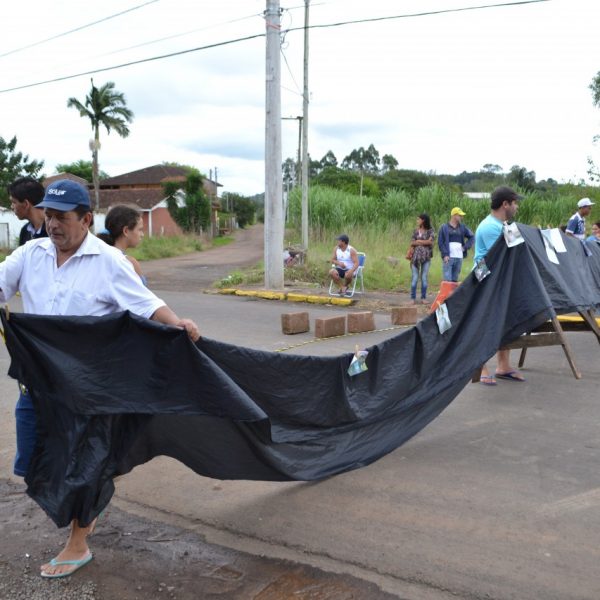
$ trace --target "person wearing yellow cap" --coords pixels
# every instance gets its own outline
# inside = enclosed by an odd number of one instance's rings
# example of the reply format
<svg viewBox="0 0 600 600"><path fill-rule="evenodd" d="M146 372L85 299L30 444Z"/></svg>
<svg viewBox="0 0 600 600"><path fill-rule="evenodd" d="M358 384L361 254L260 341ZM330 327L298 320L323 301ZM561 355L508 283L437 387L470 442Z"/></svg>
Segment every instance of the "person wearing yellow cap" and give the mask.
<svg viewBox="0 0 600 600"><path fill-rule="evenodd" d="M472 231L461 222L466 213L459 207L454 207L451 211L450 221L444 224L440 227L438 239L438 245L442 256L443 280L457 282L460 274L463 260L467 255L467 251L473 246L474 240L474 235Z"/></svg>

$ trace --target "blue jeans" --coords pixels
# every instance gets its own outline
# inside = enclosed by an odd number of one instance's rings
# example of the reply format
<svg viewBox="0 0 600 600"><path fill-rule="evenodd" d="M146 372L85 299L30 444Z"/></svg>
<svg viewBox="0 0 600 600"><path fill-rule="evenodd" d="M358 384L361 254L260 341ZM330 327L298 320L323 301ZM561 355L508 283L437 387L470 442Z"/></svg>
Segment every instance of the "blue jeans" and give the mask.
<svg viewBox="0 0 600 600"><path fill-rule="evenodd" d="M23 477L27 474L30 461L37 441L36 426L37 419L32 400L28 393L21 392L15 410L17 447L13 470L15 475Z"/></svg>
<svg viewBox="0 0 600 600"><path fill-rule="evenodd" d="M431 262L430 260L429 260L419 265L411 263L412 274L411 289L411 298L415 301L416 295L417 285L419 278L419 273L421 278L421 298L426 300L428 281L428 274Z"/></svg>
<svg viewBox="0 0 600 600"><path fill-rule="evenodd" d="M448 281L457 282L459 277L462 265L463 259L461 258L454 258L450 257L447 263L443 261L443 280Z"/></svg>

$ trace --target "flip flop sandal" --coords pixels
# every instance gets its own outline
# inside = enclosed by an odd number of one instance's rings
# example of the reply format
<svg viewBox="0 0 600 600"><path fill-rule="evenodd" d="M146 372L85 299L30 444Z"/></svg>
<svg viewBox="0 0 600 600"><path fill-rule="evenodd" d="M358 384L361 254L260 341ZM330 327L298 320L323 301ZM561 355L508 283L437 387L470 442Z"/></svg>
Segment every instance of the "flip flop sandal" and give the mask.
<svg viewBox="0 0 600 600"><path fill-rule="evenodd" d="M41 571L40 575L44 578L61 578L68 577L87 564L93 559L93 555L90 551L85 557L79 560L73 560L59 561L54 558L49 562L49 566L56 566L69 565L73 567L72 569L61 573L52 574Z"/></svg>
<svg viewBox="0 0 600 600"><path fill-rule="evenodd" d="M495 377L498 379L511 380L509 381L522 382L520 383L527 381L516 371L511 371L506 373L500 373L496 372Z"/></svg>
<svg viewBox="0 0 600 600"><path fill-rule="evenodd" d="M494 377L490 375L484 375L486 376L481 375L479 383L483 385L491 386L495 386L498 384L497 383Z"/></svg>

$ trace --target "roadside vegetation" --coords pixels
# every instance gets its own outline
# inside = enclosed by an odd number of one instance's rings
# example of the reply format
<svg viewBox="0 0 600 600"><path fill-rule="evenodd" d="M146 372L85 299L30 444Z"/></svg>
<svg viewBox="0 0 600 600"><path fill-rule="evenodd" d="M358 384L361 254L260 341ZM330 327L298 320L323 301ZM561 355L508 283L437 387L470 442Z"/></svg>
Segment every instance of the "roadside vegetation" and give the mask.
<svg viewBox="0 0 600 600"><path fill-rule="evenodd" d="M361 196L334 189L317 186L312 187L309 194L310 212L310 246L306 265L286 269L286 281L326 284L331 255L337 235L344 232L349 235L351 245L368 255L364 272L365 286L368 290L409 291L411 274L409 262L404 258L419 214L427 212L436 231L449 219L450 211L454 206L460 206L467 214L464 223L474 231L480 221L489 214L489 201L468 199L461 192L439 184L433 184L419 189L414 193L395 190L389 191L381 198ZM536 191L526 193L518 211L518 221L536 227L557 227L565 223L575 210L577 200L585 194L578 185L568 189L552 193ZM301 199L299 190L295 189L290 193L289 228L286 243L300 244ZM440 255L436 242L429 279L431 288L437 289L441 280L442 268ZM472 266L473 249L463 264L462 277L467 276ZM590 197L598 199L600 190L594 188L585 190Z"/></svg>
<svg viewBox="0 0 600 600"><path fill-rule="evenodd" d="M203 250L203 245L198 237L190 235L183 235L179 236L155 236L151 237L145 236L140 244L137 248L129 250L128 253L139 261L150 260L161 258L167 258Z"/></svg>

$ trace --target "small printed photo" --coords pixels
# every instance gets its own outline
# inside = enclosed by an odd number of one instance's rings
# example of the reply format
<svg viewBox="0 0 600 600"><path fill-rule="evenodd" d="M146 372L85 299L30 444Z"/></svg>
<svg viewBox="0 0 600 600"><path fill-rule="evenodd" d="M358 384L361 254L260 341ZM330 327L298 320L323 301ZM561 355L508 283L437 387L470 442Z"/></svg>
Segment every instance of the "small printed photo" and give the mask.
<svg viewBox="0 0 600 600"><path fill-rule="evenodd" d="M503 231L505 240L508 247L512 247L525 242L518 228L517 224L513 222L513 223L503 225Z"/></svg>
<svg viewBox="0 0 600 600"><path fill-rule="evenodd" d="M480 282L487 277L491 273L486 263L485 264L485 259L480 259L482 260L478 261L473 271L474 274L477 280Z"/></svg>

